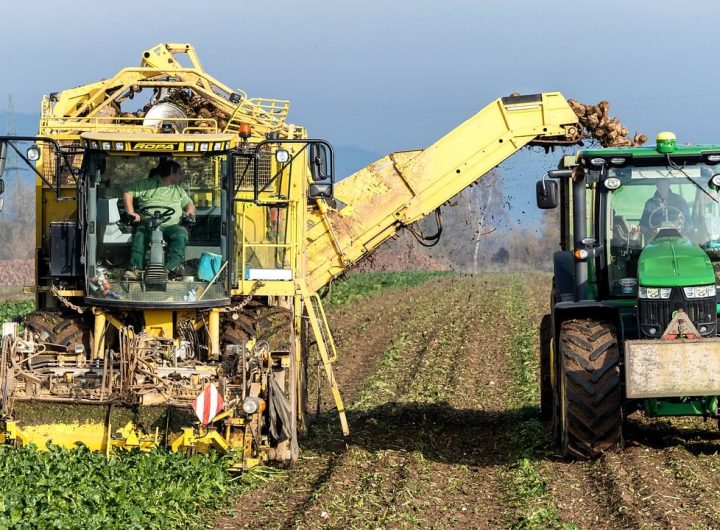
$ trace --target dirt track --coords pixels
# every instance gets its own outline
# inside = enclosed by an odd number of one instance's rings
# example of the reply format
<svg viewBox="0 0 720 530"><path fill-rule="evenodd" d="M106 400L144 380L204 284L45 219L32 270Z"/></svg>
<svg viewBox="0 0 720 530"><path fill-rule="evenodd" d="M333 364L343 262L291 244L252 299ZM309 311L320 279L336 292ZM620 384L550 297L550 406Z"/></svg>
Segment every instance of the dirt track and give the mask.
<svg viewBox="0 0 720 530"><path fill-rule="evenodd" d="M720 509L717 477L720 470L720 435L713 424L691 419L661 421L632 417L627 425L629 448L593 463L567 463L560 460L549 441L547 429L537 419L537 327L548 302L550 277L541 275L480 275L447 277L333 310L330 317L343 354L335 369L347 403L352 437L342 441L336 419L323 395L321 413L303 446L303 453L295 469L238 499L234 516L217 521L217 528L489 528L720 528Z"/></svg>

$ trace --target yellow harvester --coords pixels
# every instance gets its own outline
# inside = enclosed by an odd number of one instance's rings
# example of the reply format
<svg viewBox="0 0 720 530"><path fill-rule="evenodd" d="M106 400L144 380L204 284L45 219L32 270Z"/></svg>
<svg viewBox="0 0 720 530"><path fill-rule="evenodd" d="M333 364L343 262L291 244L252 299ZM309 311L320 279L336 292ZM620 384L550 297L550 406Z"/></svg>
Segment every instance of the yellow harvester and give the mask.
<svg viewBox="0 0 720 530"><path fill-rule="evenodd" d="M252 98L219 82L204 71L191 45L166 43L144 52L140 67L125 68L107 79L44 97L38 137L0 137L0 175L7 152L15 151L36 170L36 205L36 234L36 310L19 323L4 323L0 364L0 443L72 446L80 442L97 451L167 445L174 450L235 452L239 468L246 469L265 461L293 462L299 453L298 436L306 424L308 344L316 344L338 410L343 431L348 431L342 400L331 369L337 353L317 292L403 227L424 218L506 158L528 144L565 145L576 143L582 134L575 115L559 92L498 99L426 149L391 154L337 183L331 144L308 136L305 128L286 123L289 102ZM155 205L139 212L152 226L146 247L145 266L133 275L126 274L136 228L129 220L122 197L170 159L178 163L184 176L183 187L196 208L183 258L184 271L179 275L165 269L168 247L159 227L171 213Z"/></svg>

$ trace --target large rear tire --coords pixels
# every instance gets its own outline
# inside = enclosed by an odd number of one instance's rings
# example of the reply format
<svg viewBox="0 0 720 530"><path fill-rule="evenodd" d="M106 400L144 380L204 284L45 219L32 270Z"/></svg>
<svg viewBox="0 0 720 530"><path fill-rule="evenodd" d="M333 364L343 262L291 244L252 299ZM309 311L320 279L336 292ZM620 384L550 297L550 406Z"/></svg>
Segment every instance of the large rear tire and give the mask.
<svg viewBox="0 0 720 530"><path fill-rule="evenodd" d="M558 396L560 401L559 428L560 447L564 456L570 458L591 459L599 456L603 453L623 446L621 378L618 347L615 329L610 323L591 319L564 321L561 326L559 345L560 382Z"/></svg>
<svg viewBox="0 0 720 530"><path fill-rule="evenodd" d="M551 380L551 342L553 337L552 322L552 315L545 315L541 320L539 337L540 343L540 416L542 420L550 420L553 415L553 392Z"/></svg>
<svg viewBox="0 0 720 530"><path fill-rule="evenodd" d="M46 311L34 311L25 316L25 325L37 334L42 334L44 342L67 347L69 352L74 352L76 345L82 345L86 352L91 350L93 340L92 331L86 322L80 315Z"/></svg>

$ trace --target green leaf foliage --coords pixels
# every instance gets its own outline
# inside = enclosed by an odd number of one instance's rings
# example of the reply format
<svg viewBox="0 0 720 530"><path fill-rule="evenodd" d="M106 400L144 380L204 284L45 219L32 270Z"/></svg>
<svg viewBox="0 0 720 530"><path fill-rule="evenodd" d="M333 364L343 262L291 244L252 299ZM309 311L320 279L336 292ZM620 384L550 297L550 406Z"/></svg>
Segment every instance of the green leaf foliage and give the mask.
<svg viewBox="0 0 720 530"><path fill-rule="evenodd" d="M361 272L351 273L345 280L333 283L327 298L330 305L337 306L346 304L376 294L388 291L408 288L436 278L452 274L452 272L440 271L401 271L397 272Z"/></svg>
<svg viewBox="0 0 720 530"><path fill-rule="evenodd" d="M138 529L203 528L211 525L219 510L224 512L233 496L251 486L252 474L234 479L228 472L229 459L210 454L187 456L159 450L148 453L118 451L111 459L82 447L70 450L52 446L48 452L25 447L18 449L0 446L0 529L19 528L65 529L70 528Z"/></svg>
<svg viewBox="0 0 720 530"><path fill-rule="evenodd" d="M11 321L14 317L23 316L36 308L34 300L23 300L21 301L8 301L0 303L0 323Z"/></svg>

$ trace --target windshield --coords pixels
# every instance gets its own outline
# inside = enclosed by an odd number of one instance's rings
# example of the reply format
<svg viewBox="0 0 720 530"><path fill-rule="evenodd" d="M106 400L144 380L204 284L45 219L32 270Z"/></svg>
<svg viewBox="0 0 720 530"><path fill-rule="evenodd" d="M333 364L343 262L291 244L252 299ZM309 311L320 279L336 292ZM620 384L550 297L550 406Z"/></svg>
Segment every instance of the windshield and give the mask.
<svg viewBox="0 0 720 530"><path fill-rule="evenodd" d="M621 187L607 194L607 237L609 244L608 268L611 294L623 296L635 294L637 286L637 265L640 251L654 239L661 230L666 234L676 233L698 245L706 251L713 262L720 262L720 205L717 191L709 186L709 181L713 174L720 172L711 166L698 164L679 168L657 166L614 168L608 169L608 178L617 177L621 182Z"/></svg>
<svg viewBox="0 0 720 530"><path fill-rule="evenodd" d="M224 237L221 230L224 199L221 187L222 175L226 165L223 156L190 157L150 156L107 156L99 167L104 167L99 180L92 178L88 199L95 207L88 207L88 221L96 223L97 231L88 234L89 263L97 265L88 267L89 296L108 301L187 303L227 298Z"/></svg>

